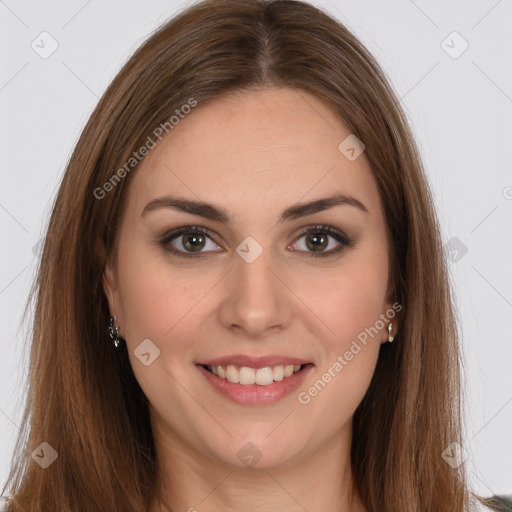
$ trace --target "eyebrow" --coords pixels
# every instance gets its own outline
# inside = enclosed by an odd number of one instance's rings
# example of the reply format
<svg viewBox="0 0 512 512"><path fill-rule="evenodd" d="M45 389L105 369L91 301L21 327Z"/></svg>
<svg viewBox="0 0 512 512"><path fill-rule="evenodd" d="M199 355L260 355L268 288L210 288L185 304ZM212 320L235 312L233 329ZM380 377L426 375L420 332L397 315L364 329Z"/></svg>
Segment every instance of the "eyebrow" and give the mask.
<svg viewBox="0 0 512 512"><path fill-rule="evenodd" d="M170 196L164 196L150 201L144 208L141 215L142 216L149 212L164 208L169 209L173 209L178 211L200 216L212 220L227 223L231 222L230 212L224 208L205 202ZM299 218L326 210L341 205L347 205L352 206L364 212L369 213L364 204L356 198L341 193L337 193L328 197L322 198L305 203L301 203L290 206L281 213L279 223Z"/></svg>

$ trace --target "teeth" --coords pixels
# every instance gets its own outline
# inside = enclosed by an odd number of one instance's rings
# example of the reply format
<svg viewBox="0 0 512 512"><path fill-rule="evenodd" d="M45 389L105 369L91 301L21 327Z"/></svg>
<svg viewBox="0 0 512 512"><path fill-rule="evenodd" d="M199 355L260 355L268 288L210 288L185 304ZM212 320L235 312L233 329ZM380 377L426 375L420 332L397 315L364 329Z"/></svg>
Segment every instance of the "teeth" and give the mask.
<svg viewBox="0 0 512 512"><path fill-rule="evenodd" d="M283 380L284 376L284 366L275 366L273 370L273 380L275 381L279 381Z"/></svg>
<svg viewBox="0 0 512 512"><path fill-rule="evenodd" d="M226 380L233 383L238 383L239 381L239 373L235 366L233 365L228 365L226 371Z"/></svg>
<svg viewBox="0 0 512 512"><path fill-rule="evenodd" d="M273 383L274 376L273 369L270 367L259 368L255 373L255 380L256 384L261 385L268 385ZM242 375L242 367L240 374ZM250 370L253 371L255 370Z"/></svg>
<svg viewBox="0 0 512 512"><path fill-rule="evenodd" d="M254 369L247 367L241 367L238 375L239 379L239 380L235 382L238 382L245 385L250 385L255 383L256 379L256 372ZM233 382L232 379L231 382Z"/></svg>
<svg viewBox="0 0 512 512"><path fill-rule="evenodd" d="M215 365L213 366L208 366L208 368L213 374L230 382L245 385L250 385L257 384L262 386L281 381L285 378L299 371L301 367L300 365L280 365L272 367L265 367L257 369L246 367L238 367L234 365L228 365L226 367Z"/></svg>

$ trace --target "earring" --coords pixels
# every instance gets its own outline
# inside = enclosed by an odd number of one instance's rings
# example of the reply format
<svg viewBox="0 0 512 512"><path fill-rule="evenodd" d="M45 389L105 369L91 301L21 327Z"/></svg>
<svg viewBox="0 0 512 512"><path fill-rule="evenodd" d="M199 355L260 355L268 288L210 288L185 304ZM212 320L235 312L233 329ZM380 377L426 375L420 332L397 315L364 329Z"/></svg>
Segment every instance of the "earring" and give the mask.
<svg viewBox="0 0 512 512"><path fill-rule="evenodd" d="M110 338L112 339L115 346L117 348L119 344L120 340L118 336L119 330L119 326L118 326L114 328L114 323L116 319L115 317L111 316L109 320L109 324L108 329Z"/></svg>
<svg viewBox="0 0 512 512"><path fill-rule="evenodd" d="M392 329L392 323L390 322L388 326L388 342L393 342L394 338L395 337L391 335Z"/></svg>

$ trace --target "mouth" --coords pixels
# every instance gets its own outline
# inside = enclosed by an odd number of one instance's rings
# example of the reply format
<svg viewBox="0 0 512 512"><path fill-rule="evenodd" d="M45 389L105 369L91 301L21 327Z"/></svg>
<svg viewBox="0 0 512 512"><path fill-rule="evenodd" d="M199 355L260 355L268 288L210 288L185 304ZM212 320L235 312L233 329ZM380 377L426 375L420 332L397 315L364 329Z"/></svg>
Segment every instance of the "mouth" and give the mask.
<svg viewBox="0 0 512 512"><path fill-rule="evenodd" d="M279 364L271 366L242 366L234 364L197 364L196 366L207 382L221 396L241 405L266 405L277 402L301 386L310 370L315 366L311 363L304 364Z"/></svg>
<svg viewBox="0 0 512 512"><path fill-rule="evenodd" d="M234 384L238 384L248 386L255 384L259 386L268 386L275 382L280 382L303 370L306 364L300 365L293 365L285 365L267 366L259 368L254 368L246 366L230 365L200 365L206 370L218 377Z"/></svg>

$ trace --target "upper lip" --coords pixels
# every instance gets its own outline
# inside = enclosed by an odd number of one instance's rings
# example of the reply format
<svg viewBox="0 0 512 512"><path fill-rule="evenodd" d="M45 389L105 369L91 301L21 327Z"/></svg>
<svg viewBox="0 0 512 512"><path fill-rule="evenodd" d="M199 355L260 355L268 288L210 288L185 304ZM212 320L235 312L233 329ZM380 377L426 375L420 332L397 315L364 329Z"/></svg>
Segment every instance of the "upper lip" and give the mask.
<svg viewBox="0 0 512 512"><path fill-rule="evenodd" d="M311 362L302 359L279 355L266 355L257 357L239 354L237 355L225 356L198 363L196 364L214 366L222 366L231 365L255 368L259 368L283 365L304 365Z"/></svg>

